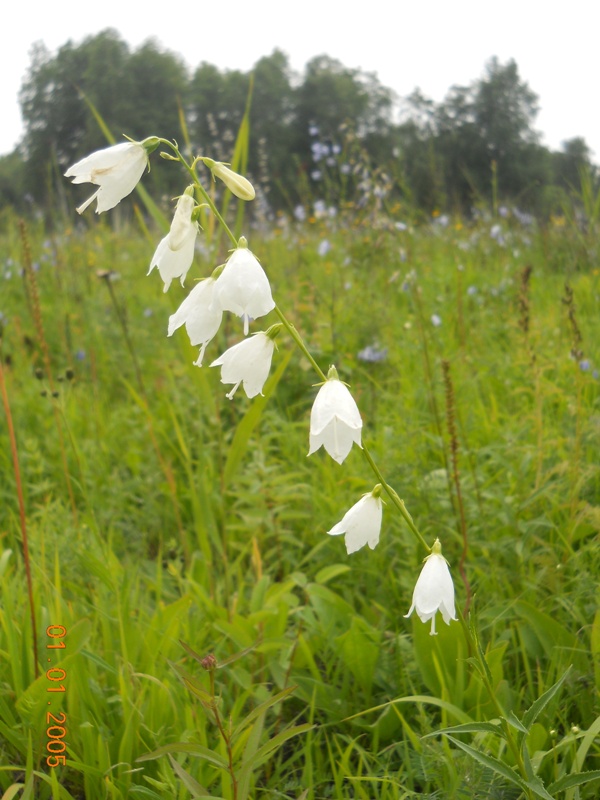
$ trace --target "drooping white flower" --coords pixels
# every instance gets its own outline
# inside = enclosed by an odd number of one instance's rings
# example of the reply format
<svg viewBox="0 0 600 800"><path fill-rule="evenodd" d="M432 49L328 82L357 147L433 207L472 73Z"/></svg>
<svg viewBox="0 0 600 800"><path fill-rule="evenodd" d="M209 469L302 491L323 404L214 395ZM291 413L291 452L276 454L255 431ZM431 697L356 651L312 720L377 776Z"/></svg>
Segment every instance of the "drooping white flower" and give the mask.
<svg viewBox="0 0 600 800"><path fill-rule="evenodd" d="M231 311L244 319L244 335L248 334L249 320L258 318L265 315L272 310L275 306L267 276L257 259L247 247L246 239L242 237L239 241L238 247L231 255L216 282L214 302L219 304L222 309Z"/></svg>
<svg viewBox="0 0 600 800"><path fill-rule="evenodd" d="M345 534L345 543L348 555L360 549L366 544L373 550L379 542L382 518L381 484L378 484L371 493L363 495L359 501L347 511L343 518L329 531L329 535L338 535Z"/></svg>
<svg viewBox="0 0 600 800"><path fill-rule="evenodd" d="M255 192L254 188L248 179L232 170L225 164L203 156L202 160L205 165L210 168L214 177L220 178L230 191L237 197L245 201L252 201L255 197Z"/></svg>
<svg viewBox="0 0 600 800"><path fill-rule="evenodd" d="M148 155L159 143L155 136L141 142L124 142L95 152L76 163L67 170L64 177L71 177L74 184L91 183L99 187L96 192L76 210L81 214L96 198L97 202L96 214L113 208L125 197L131 193L141 178L149 162Z"/></svg>
<svg viewBox="0 0 600 800"><path fill-rule="evenodd" d="M179 278L183 287L186 275L192 264L196 239L198 231L198 223L191 217L195 207L194 197L186 189L186 193L179 197L169 233L161 240L153 256L148 272L149 275L156 266L164 282L164 293L168 290L173 279Z"/></svg>
<svg viewBox="0 0 600 800"><path fill-rule="evenodd" d="M259 332L228 349L222 356L212 362L211 367L221 366L221 382L225 384L234 384L233 389L225 396L232 399L241 382L247 397L252 398L261 393L269 374L274 348L274 341L272 337L278 332L280 324L272 327L266 332Z"/></svg>
<svg viewBox="0 0 600 800"><path fill-rule="evenodd" d="M215 284L216 280L211 277L198 283L192 290L174 314L170 316L168 326L168 336L172 336L175 330L185 324L192 346L201 345L200 353L194 364L201 367L206 347L216 334L220 326L223 312L220 307L212 305Z"/></svg>
<svg viewBox="0 0 600 800"><path fill-rule="evenodd" d="M328 374L328 379L321 387L316 397L311 411L310 430L310 447L308 456L323 446L333 459L341 464L350 452L353 442L361 447L361 438L362 420L357 406L346 385L339 380L335 367L331 367Z"/></svg>
<svg viewBox="0 0 600 800"><path fill-rule="evenodd" d="M426 557L425 562L414 589L410 610L405 617L409 617L414 609L423 623L432 620L430 635L436 635L435 624L435 615L439 611L448 626L451 620L456 620L454 596L454 588L447 561L441 554L441 544L437 538L430 555Z"/></svg>

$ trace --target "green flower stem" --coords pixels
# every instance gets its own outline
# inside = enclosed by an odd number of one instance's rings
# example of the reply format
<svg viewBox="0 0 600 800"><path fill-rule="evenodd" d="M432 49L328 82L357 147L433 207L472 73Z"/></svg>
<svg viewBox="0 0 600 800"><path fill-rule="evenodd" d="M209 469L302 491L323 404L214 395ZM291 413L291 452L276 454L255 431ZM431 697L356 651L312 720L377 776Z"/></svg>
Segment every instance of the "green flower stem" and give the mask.
<svg viewBox="0 0 600 800"><path fill-rule="evenodd" d="M323 382L327 382L327 378L309 351L302 338L295 327L287 319L279 307L276 304L275 311L284 326L296 344L308 360Z"/></svg>
<svg viewBox="0 0 600 800"><path fill-rule="evenodd" d="M500 720L504 735L510 749L515 759L518 770L525 781L529 780L522 756L514 736L513 731L506 718L506 713L502 706L492 685L489 668L481 649L479 642L472 632L459 608L456 611L469 650L470 656L478 662L479 667L478 671L482 678L486 690ZM527 796L532 797L530 792Z"/></svg>
<svg viewBox="0 0 600 800"><path fill-rule="evenodd" d="M432 550L416 526L404 503L395 491L385 480L364 442L361 449L367 462L390 498L406 522L409 528L429 554ZM219 212L211 198L199 181L195 168L198 158L190 165L182 155L174 142L160 138L160 142L172 150L178 160L190 175L196 188L215 216L231 241L234 247L238 247L238 242ZM323 383L328 379L313 357L294 325L289 322L279 307L275 305L275 312L297 346L308 360Z"/></svg>
<svg viewBox="0 0 600 800"><path fill-rule="evenodd" d="M369 465L391 500L398 510L406 522L409 528L425 549L430 554L431 548L427 543L415 524L404 503L392 487L387 483L370 453L366 445L363 443L361 449L363 454ZM300 335L296 329L287 319L279 307L276 305L275 310L280 320L296 344L311 364L323 382L327 380L325 375L309 351Z"/></svg>
<svg viewBox="0 0 600 800"><path fill-rule="evenodd" d="M365 458L379 481L385 490L392 502L396 507L406 522L410 530L424 547L429 554L432 549L427 543L415 524L403 501L392 487L387 483L371 455L364 441L361 448Z"/></svg>
<svg viewBox="0 0 600 800"><path fill-rule="evenodd" d="M215 216L235 248L238 246L238 241L224 220L210 196L201 184L198 178L195 168L196 159L191 166L182 155L176 145L168 140L160 138L160 142L170 148L175 154L177 159L190 175L196 188Z"/></svg>

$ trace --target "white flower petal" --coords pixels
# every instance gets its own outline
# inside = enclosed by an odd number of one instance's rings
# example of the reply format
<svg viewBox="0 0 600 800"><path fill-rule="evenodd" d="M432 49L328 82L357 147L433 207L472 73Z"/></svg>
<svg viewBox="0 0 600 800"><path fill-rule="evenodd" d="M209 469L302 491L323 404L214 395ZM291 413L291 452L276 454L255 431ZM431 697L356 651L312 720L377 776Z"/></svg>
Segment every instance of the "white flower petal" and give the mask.
<svg viewBox="0 0 600 800"><path fill-rule="evenodd" d="M333 536L345 533L345 543L348 554L355 552L368 543L372 550L378 543L380 534L382 518L382 502L380 497L374 497L372 493L365 495L353 506L348 510L340 522L335 525L328 533Z"/></svg>
<svg viewBox="0 0 600 800"><path fill-rule="evenodd" d="M411 608L406 616L408 617L415 610L422 622L432 621L431 633L435 636L435 614L440 611L444 620L448 624L456 618L454 599L454 588L447 562L440 552L432 552L426 559L414 589Z"/></svg>
<svg viewBox="0 0 600 800"><path fill-rule="evenodd" d="M275 306L267 276L255 256L245 246L235 250L230 257L217 281L215 289L215 297L221 308L244 318L245 327L246 334L248 318L256 319L269 313Z"/></svg>
<svg viewBox="0 0 600 800"><path fill-rule="evenodd" d="M64 175L72 178L74 184L91 183L100 187L92 196L77 209L79 213L83 212L93 200L97 200L96 214L115 207L123 198L131 193L141 178L148 163L148 156L143 144L135 142L125 142L95 152L70 167Z"/></svg>
<svg viewBox="0 0 600 800"><path fill-rule="evenodd" d="M321 387L316 397L311 411L309 456L323 445L327 452L340 464L344 461L351 449L353 442L361 447L361 438L362 420L355 402L347 387L337 379L329 379Z"/></svg>
<svg viewBox="0 0 600 800"><path fill-rule="evenodd" d="M171 336L180 326L185 325L192 346L201 345L201 350L196 365L201 366L205 348L217 333L221 323L223 313L219 307L215 308L212 304L215 282L214 278L209 278L198 283L188 295L174 314L170 316L167 335Z"/></svg>
<svg viewBox="0 0 600 800"><path fill-rule="evenodd" d="M160 242L151 261L148 273L149 275L156 266L165 284L163 292L167 292L173 279L179 278L182 285L193 261L195 245L198 229L197 223L191 218L195 205L193 198L184 194L179 198L169 233Z"/></svg>
<svg viewBox="0 0 600 800"><path fill-rule="evenodd" d="M230 348L218 358L212 362L210 366L221 366L221 382L225 384L234 384L234 388L227 396L232 397L240 383L243 383L244 390L249 399L261 393L269 374L274 348L274 341L262 331Z"/></svg>

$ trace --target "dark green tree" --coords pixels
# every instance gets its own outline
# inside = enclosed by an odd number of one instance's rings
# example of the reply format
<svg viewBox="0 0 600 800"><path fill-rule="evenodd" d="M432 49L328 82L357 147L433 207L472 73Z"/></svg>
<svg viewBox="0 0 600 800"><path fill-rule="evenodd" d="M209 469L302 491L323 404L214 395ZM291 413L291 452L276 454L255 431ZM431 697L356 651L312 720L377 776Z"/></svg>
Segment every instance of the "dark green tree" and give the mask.
<svg viewBox="0 0 600 800"><path fill-rule="evenodd" d="M229 161L232 155L235 140L246 106L250 82L249 75L236 70L222 72L213 65L203 62L195 71L190 84L188 96L188 114L190 135L195 152L220 160Z"/></svg>
<svg viewBox="0 0 600 800"><path fill-rule="evenodd" d="M260 59L252 69L253 87L250 120L251 142L249 163L251 172L274 205L279 206L283 203L283 187L291 184L294 179L295 167L292 155L295 136L296 114L295 92L292 86L292 76L287 55L276 49L271 55Z"/></svg>
<svg viewBox="0 0 600 800"><path fill-rule="evenodd" d="M562 143L561 151L552 154L553 183L565 189L579 189L582 171L591 170L592 166L590 149L582 137L576 137Z"/></svg>

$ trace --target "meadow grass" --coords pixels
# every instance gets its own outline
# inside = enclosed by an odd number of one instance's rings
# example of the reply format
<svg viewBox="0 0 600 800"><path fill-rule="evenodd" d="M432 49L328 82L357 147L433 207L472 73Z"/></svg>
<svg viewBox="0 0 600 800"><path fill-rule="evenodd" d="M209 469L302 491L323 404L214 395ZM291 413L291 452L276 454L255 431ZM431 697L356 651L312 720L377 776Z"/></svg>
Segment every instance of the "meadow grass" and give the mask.
<svg viewBox="0 0 600 800"><path fill-rule="evenodd" d="M14 473L6 425L0 426L2 469L0 517L0 787L7 798L178 798L235 796L225 764L231 756L241 774L238 798L518 798L522 792L444 737L423 737L441 728L497 717L458 623L439 625L437 638L415 617L405 620L423 554L390 504L385 507L380 545L347 556L341 540L325 534L375 481L356 447L341 468L321 451L308 459L308 418L318 379L282 333L265 396L250 402L240 391L231 403L209 362L240 338L238 321L228 317L199 370L184 331L166 338L167 319L186 294L177 284L165 296L157 276L145 277L153 246L134 226L110 227L104 218L48 234L40 222L26 225L33 268L23 277L25 254L15 220L6 215L2 230L2 362L22 473L38 635L39 672L36 676ZM362 410L365 441L428 541L442 538L461 608L468 599L497 697L517 718L571 667L561 691L544 708L526 738L538 773L548 786L571 773L599 768L600 615L597 610L600 515L600 277L593 243L570 224L522 227L514 218L502 222L504 241L490 236L491 221L427 223L400 229L311 218L303 224L272 225L247 237L269 275L275 299L305 338L323 371L334 363ZM65 693L53 698L53 712L66 714L67 766L47 767L47 635L50 624L66 627L65 650L52 651L52 662L66 671ZM218 662L243 654L214 673L220 715L236 731L229 749L214 720L208 676L181 642L203 657L213 652ZM490 757L511 764L505 743L484 731L462 738ZM556 792L569 800L597 797L598 780ZM200 252L188 282L211 273L220 257ZM379 361L358 356L367 346L387 353ZM458 567L467 544L464 568L470 589L461 581ZM138 761L162 747L163 756Z"/></svg>

